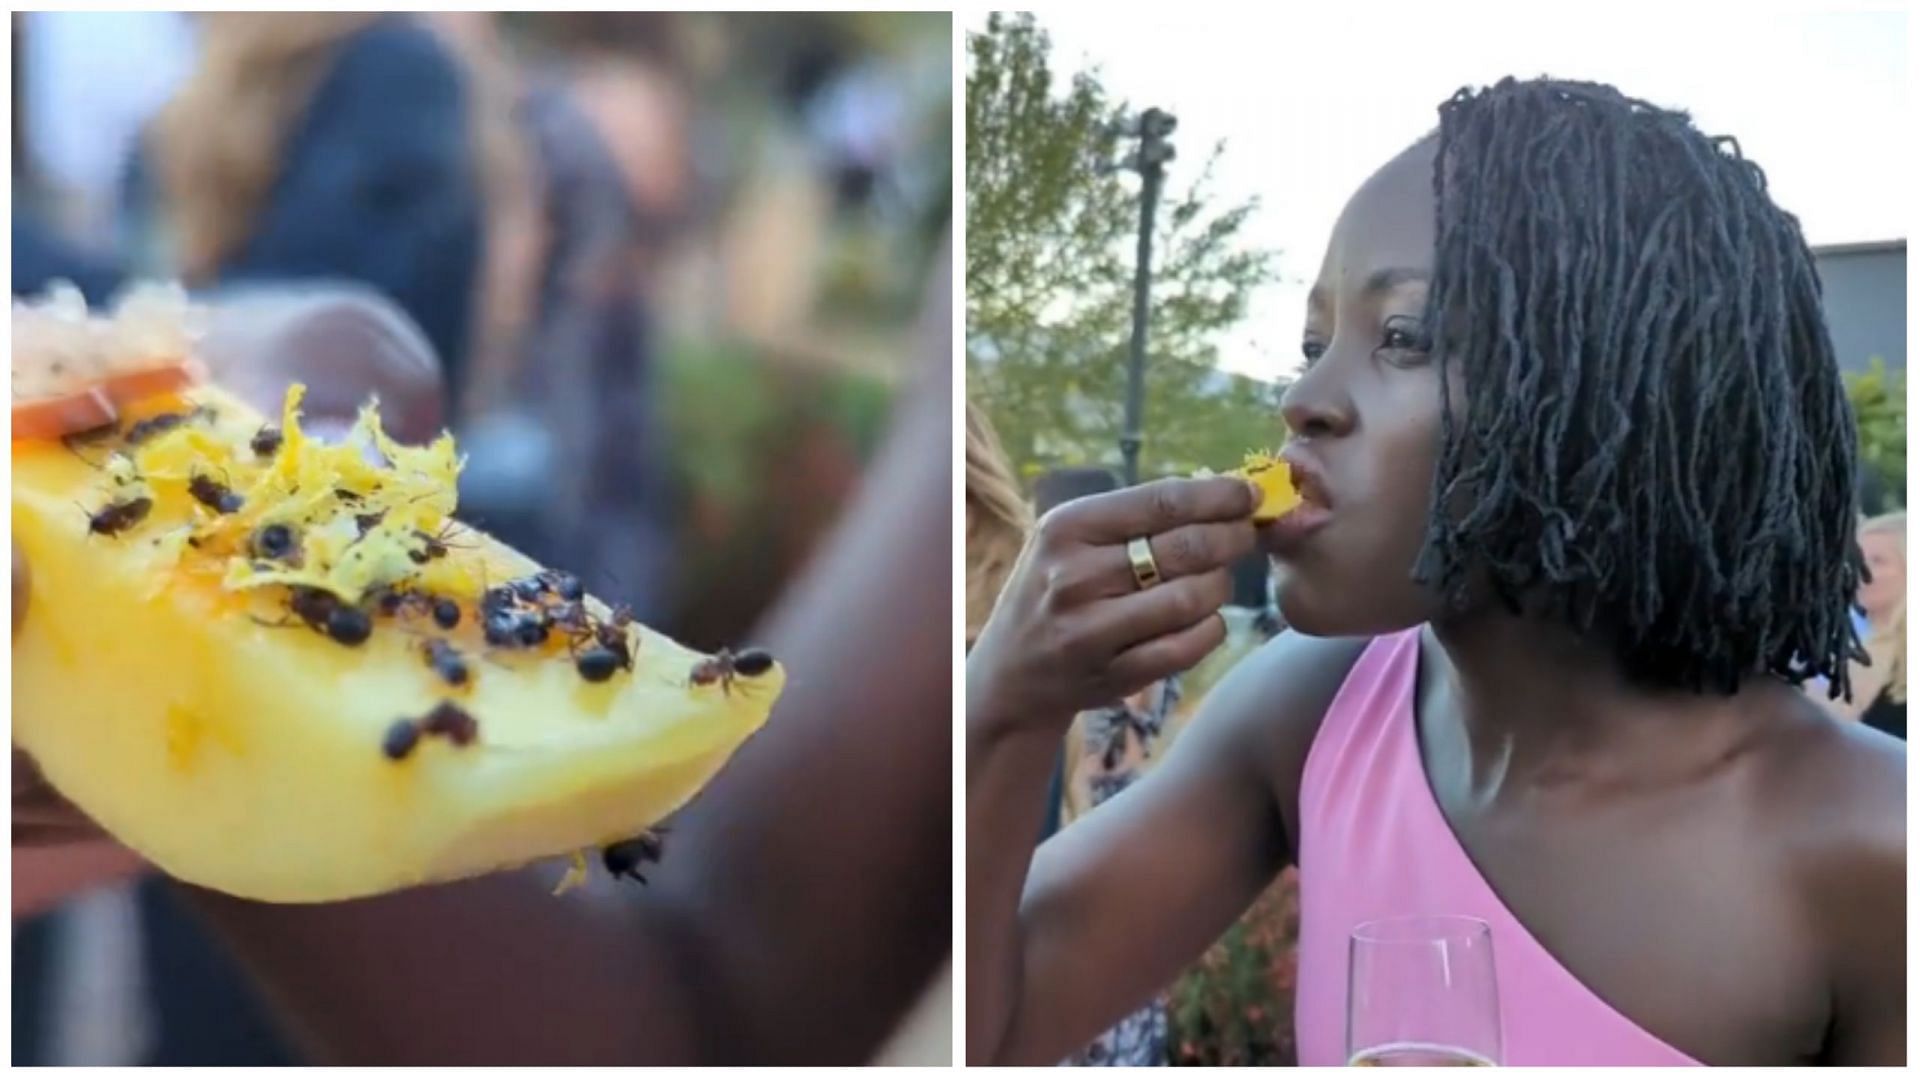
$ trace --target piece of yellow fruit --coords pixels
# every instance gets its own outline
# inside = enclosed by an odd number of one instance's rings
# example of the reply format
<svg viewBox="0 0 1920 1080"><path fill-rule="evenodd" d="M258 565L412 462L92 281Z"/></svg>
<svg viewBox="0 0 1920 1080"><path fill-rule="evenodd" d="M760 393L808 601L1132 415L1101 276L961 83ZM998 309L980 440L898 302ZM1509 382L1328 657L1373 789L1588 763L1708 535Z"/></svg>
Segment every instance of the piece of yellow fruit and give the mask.
<svg viewBox="0 0 1920 1080"><path fill-rule="evenodd" d="M105 435L13 442L13 533L33 573L30 609L13 646L14 737L55 787L109 832L175 877L243 897L280 902L331 901L479 874L633 837L690 799L765 720L785 677L761 652L710 658L617 615L589 596L567 608L573 588L505 545L452 520L458 462L450 436L422 449L391 444L370 408L345 446L318 445L299 430L297 386L277 427L217 387L199 386L129 408ZM482 606L496 612L493 645L483 627ZM534 596L506 601L514 581ZM623 643L632 667L616 663Z"/></svg>
<svg viewBox="0 0 1920 1080"><path fill-rule="evenodd" d="M1255 522L1271 522L1281 517L1301 503L1301 498L1292 481L1290 468L1280 459L1265 453L1254 452L1246 455L1242 467L1230 473L1253 481L1262 491L1262 499L1253 516Z"/></svg>

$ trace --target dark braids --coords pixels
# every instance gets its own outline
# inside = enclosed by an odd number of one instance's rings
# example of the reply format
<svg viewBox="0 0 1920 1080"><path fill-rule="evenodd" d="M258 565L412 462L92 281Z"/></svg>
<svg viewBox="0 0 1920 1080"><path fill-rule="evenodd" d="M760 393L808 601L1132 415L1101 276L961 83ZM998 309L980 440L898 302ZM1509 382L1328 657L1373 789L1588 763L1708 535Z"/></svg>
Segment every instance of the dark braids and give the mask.
<svg viewBox="0 0 1920 1080"><path fill-rule="evenodd" d="M1443 393L1443 432L1430 526L1415 576L1462 600L1471 578L1512 609L1550 615L1612 645L1628 676L1649 685L1732 691L1743 676L1767 672L1795 682L1822 675L1845 694L1848 660L1862 655L1848 612L1863 571L1855 536L1855 428L1822 314L1815 267L1796 220L1770 201L1763 172L1730 139L1703 136L1684 113L1659 108L1595 83L1505 80L1484 92L1461 91L1442 106L1435 171L1438 247L1428 315ZM1449 364L1457 364L1467 400L1457 406L1449 391Z"/></svg>

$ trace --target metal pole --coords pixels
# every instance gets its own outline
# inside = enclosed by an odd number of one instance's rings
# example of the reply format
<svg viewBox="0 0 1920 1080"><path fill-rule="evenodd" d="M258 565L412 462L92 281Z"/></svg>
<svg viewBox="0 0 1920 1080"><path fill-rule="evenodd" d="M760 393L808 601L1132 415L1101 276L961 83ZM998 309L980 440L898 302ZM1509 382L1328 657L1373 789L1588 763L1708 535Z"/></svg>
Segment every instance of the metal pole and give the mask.
<svg viewBox="0 0 1920 1080"><path fill-rule="evenodd" d="M1174 157L1172 146L1166 141L1176 125L1175 117L1159 109L1148 109L1139 117L1138 132L1142 140L1130 163L1142 177L1140 224L1137 245L1131 335L1128 360L1128 376L1123 430L1120 441L1125 484L1132 485L1139 481L1139 453L1143 443L1144 376L1151 281L1152 234L1166 163Z"/></svg>
<svg viewBox="0 0 1920 1080"><path fill-rule="evenodd" d="M1134 286L1131 336L1128 360L1128 374L1124 426L1121 443L1125 484L1130 486L1139 482L1138 457L1143 443L1142 426L1145 354L1149 319L1149 300L1151 281L1152 234L1163 173L1157 166L1142 170L1143 183Z"/></svg>

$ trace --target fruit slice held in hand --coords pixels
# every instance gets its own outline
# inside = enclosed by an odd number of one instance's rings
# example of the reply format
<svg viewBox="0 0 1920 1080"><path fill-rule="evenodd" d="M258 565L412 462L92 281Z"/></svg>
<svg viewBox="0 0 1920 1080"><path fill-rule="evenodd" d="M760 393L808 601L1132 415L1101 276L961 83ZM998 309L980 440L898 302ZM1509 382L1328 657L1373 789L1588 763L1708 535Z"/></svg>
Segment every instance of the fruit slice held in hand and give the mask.
<svg viewBox="0 0 1920 1080"><path fill-rule="evenodd" d="M1263 523L1276 520L1298 506L1302 500L1292 481L1290 467L1278 458L1262 453L1251 453L1246 456L1241 468L1233 470L1231 474L1252 480L1262 491L1262 499L1253 516L1254 521Z"/></svg>
<svg viewBox="0 0 1920 1080"><path fill-rule="evenodd" d="M330 901L478 874L636 837L694 795L767 717L785 673L759 650L710 656L687 649L584 594L573 576L545 568L453 518L458 462L450 435L423 449L394 445L369 407L344 444L322 445L302 433L297 386L273 424L219 388L200 383L119 405L96 430L13 441L13 530L34 576L31 606L13 645L14 737L56 788L116 837L177 878L240 896L278 902ZM17 404L21 366L36 359L15 349Z"/></svg>

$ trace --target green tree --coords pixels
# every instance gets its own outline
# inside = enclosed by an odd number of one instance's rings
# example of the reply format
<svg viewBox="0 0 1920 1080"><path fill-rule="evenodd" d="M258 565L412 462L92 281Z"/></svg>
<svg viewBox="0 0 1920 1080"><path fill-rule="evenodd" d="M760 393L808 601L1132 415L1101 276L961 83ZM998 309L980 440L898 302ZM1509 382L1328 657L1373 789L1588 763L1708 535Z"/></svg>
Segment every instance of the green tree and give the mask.
<svg viewBox="0 0 1920 1080"><path fill-rule="evenodd" d="M1887 512L1903 505L1906 464L1906 399L1904 371L1890 373L1881 357L1872 357L1867 371L1845 375L1848 395L1856 417L1861 462L1882 484L1876 504L1862 507L1869 513Z"/></svg>
<svg viewBox="0 0 1920 1080"><path fill-rule="evenodd" d="M1123 416L1138 203L1137 182L1099 166L1114 156L1106 128L1132 113L1125 102L1111 95L1095 70L1063 76L1052 67L1050 39L1031 16L995 14L984 32L969 33L966 108L968 391L991 415L1017 468L1028 474L1054 464L1116 463ZM1251 292L1275 277L1275 254L1245 244L1243 232L1258 200L1219 206L1209 183L1225 144L1215 144L1193 168L1174 164L1156 228L1141 474L1178 472L1235 462L1242 450L1274 444L1279 434L1276 387L1217 371L1219 336L1243 319Z"/></svg>

